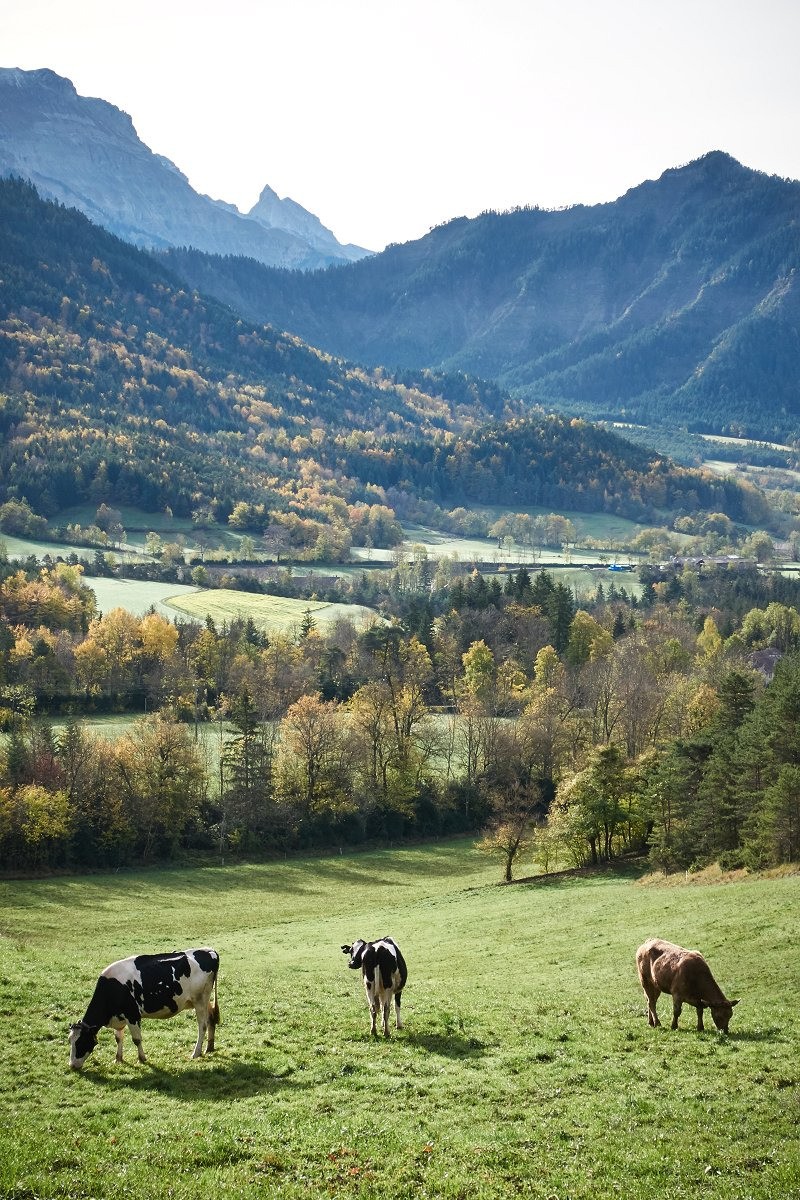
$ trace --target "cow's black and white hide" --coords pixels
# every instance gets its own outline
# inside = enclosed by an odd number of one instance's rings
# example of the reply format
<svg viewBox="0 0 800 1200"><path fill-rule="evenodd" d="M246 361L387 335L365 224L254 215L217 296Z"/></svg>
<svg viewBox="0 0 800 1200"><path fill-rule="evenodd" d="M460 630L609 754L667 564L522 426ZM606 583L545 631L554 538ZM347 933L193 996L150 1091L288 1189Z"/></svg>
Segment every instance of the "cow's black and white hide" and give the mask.
<svg viewBox="0 0 800 1200"><path fill-rule="evenodd" d="M381 1011L384 1036L389 1037L389 1009L393 996L395 1005L396 1029L402 1029L401 1008L401 995L407 979L407 967L401 951L393 939L388 936L369 943L360 939L349 945L342 945L342 952L350 956L348 966L352 969L361 969L366 996L371 1015L371 1034L376 1035L376 1017Z"/></svg>
<svg viewBox="0 0 800 1200"><path fill-rule="evenodd" d="M141 1018L168 1018L188 1009L195 1009L198 1027L198 1035L192 1058L202 1056L204 1039L208 1033L207 1050L213 1052L215 1029L220 1020L217 998L218 953L210 947L163 954L134 956L112 963L103 970L97 981L94 993L83 1018L70 1026L70 1067L79 1071L97 1044L99 1030L104 1027L112 1028L117 1042L116 1061L122 1062L124 1030L128 1025L141 1063L145 1062L140 1024Z"/></svg>

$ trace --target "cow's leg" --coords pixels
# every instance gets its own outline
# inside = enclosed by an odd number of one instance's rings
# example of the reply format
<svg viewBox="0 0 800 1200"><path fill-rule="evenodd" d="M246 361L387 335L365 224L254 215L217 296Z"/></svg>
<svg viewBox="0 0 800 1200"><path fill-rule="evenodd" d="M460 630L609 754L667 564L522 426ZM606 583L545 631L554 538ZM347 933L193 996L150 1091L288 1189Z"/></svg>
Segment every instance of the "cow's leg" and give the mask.
<svg viewBox="0 0 800 1200"><path fill-rule="evenodd" d="M208 1014L204 1006L199 1005L196 1009L196 1015L198 1026L198 1034L197 1041L192 1054L193 1059L201 1057L203 1053L203 1046L208 1025Z"/></svg>
<svg viewBox="0 0 800 1200"><path fill-rule="evenodd" d="M683 1003L681 999L676 996L673 996L673 1016L671 1026L672 1030L678 1029L678 1022L682 1009Z"/></svg>
<svg viewBox="0 0 800 1200"><path fill-rule="evenodd" d="M390 1037L389 1022L389 1012L391 1000L391 996L386 996L382 1005L382 1017L383 1033L386 1038Z"/></svg>
<svg viewBox="0 0 800 1200"><path fill-rule="evenodd" d="M394 1000L395 1004L396 1026L398 1030L403 1028L401 1014L401 992L396 992Z"/></svg>
<svg viewBox="0 0 800 1200"><path fill-rule="evenodd" d="M704 1032L703 1014L703 1003L701 1002L696 1005L698 1021L697 1019L697 1030L700 1032Z"/></svg>
<svg viewBox="0 0 800 1200"><path fill-rule="evenodd" d="M123 1062L123 1051L124 1025L123 1028L113 1030L116 1041L116 1062Z"/></svg>
<svg viewBox="0 0 800 1200"><path fill-rule="evenodd" d="M658 1018L656 1009L657 1001L660 995L660 990L651 982L646 982L643 978L642 986L648 1001L648 1024L653 1027L661 1026Z"/></svg>
<svg viewBox="0 0 800 1200"><path fill-rule="evenodd" d="M146 1063L147 1060L142 1047L142 1039L141 1028L139 1024L129 1024L131 1035L137 1050L139 1063Z"/></svg>
<svg viewBox="0 0 800 1200"><path fill-rule="evenodd" d="M215 1032L217 1021L214 1007L209 1001L208 1010L208 1020L207 1027L208 1031L207 1052L213 1052L215 1048Z"/></svg>
<svg viewBox="0 0 800 1200"><path fill-rule="evenodd" d="M376 1022L379 1009L379 999L374 984L370 984L366 979L364 981L366 997L371 1016L371 1025L370 1030L371 1034L377 1036Z"/></svg>

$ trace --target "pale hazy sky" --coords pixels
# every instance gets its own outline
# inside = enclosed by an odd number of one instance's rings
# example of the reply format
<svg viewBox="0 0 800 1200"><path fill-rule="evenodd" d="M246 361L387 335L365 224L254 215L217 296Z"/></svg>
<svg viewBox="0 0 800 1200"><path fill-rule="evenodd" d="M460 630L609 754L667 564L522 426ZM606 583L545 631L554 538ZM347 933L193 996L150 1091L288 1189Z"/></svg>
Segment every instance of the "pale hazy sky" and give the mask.
<svg viewBox="0 0 800 1200"><path fill-rule="evenodd" d="M341 239L374 249L421 236L432 226L453 217L533 203L546 208L614 199L630 187L714 149L725 150L749 167L800 179L800 0L441 0L74 0L3 0L0 9L0 66L51 69L71 79L80 94L104 98L129 113L142 141L177 164L197 190L249 210L265 183L314 212Z"/></svg>

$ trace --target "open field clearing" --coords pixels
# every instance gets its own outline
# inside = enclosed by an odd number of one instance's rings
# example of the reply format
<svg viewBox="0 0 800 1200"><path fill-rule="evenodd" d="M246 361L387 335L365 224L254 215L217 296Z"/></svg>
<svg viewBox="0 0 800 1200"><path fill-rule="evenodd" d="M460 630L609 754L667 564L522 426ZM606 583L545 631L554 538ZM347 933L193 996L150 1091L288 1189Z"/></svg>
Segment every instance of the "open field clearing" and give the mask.
<svg viewBox="0 0 800 1200"><path fill-rule="evenodd" d="M431 558L454 556L461 562L478 561L504 563L513 566L532 563L531 549L520 546L498 547L497 539L455 536L423 525L403 524L406 541L403 549L407 552L415 545L423 545ZM127 550L109 547L117 558L149 558L144 553L145 536L149 530L158 533L165 542L184 537L187 553L196 547L196 530L188 519L169 517L162 513L148 513L120 505ZM611 550L640 531L641 526L627 519L607 514L565 511L563 515L573 522L580 539L590 537L603 542ZM73 552L81 556L92 556L95 549L52 541L44 542L1 535L11 557L48 554L65 556ZM392 548L353 547L351 554L355 564L362 568L371 564L376 568L392 562L395 552ZM238 549L244 535L225 526L214 526L205 533L211 544L233 551ZM94 522L95 508L85 505L61 513L58 520L88 526ZM536 548L536 563L562 562L565 556L559 550ZM572 551L574 561L597 561L597 551ZM310 564L305 570L331 570L341 574L340 564ZM485 509L491 522L513 510L498 508ZM551 510L544 507L523 510L532 516L547 515ZM260 540L255 537L256 551Z"/></svg>
<svg viewBox="0 0 800 1200"><path fill-rule="evenodd" d="M12 1200L162 1196L193 1200L198 1196L535 1198L669 1197L766 1200L797 1195L800 1187L800 1067L798 1061L800 962L795 952L800 875L713 885L641 885L633 876L607 874L498 887L495 867L463 841L397 851L226 868L0 883L4 1048L1 1075L0 1194ZM68 1070L68 1023L83 1015L100 968L122 955L212 944L221 954L217 1052L200 1060L189 1060L197 1029L191 1016L143 1024L147 1065L139 1065L128 1036L124 1064L115 1064L113 1035L106 1029L81 1074ZM678 1032L668 1029L669 1000L659 1002L666 1028L649 1029L634 966L635 947L653 933L702 949L727 996L740 998L728 1036L696 1032L691 1010L685 1010ZM339 949L342 943L389 933L396 937L409 963L403 1030L372 1040L362 986Z"/></svg>
<svg viewBox="0 0 800 1200"><path fill-rule="evenodd" d="M171 599L167 607L201 622L209 615L219 624L236 619L252 619L259 630L266 631L289 631L300 626L305 612L309 610L317 626L328 625L343 617L357 624L370 622L378 617L375 611L364 606L332 603L263 595L227 589L212 589Z"/></svg>
<svg viewBox="0 0 800 1200"><path fill-rule="evenodd" d="M773 477L779 472L782 479L789 481L793 490L800 484L800 472L786 467L777 468L754 465L746 465L742 466L729 462L708 459L703 462L704 467L723 477L735 475L739 478L747 478L757 487L763 486L764 476Z"/></svg>
<svg viewBox="0 0 800 1200"><path fill-rule="evenodd" d="M187 585L91 576L84 578L85 583L94 591L99 611L105 614L120 606L136 616L143 616L152 608L163 616L171 620L175 615L175 609L168 601L173 599L178 600L200 592L198 588Z"/></svg>
<svg viewBox="0 0 800 1200"><path fill-rule="evenodd" d="M599 582L607 592L612 585L619 590L624 588L629 596L640 597L643 588L637 572L619 571L601 568L586 569L578 566L561 567L552 573L553 580L564 584L572 590L577 602L595 595Z"/></svg>
<svg viewBox="0 0 800 1200"><path fill-rule="evenodd" d="M190 517L176 517L166 512L148 512L130 505L120 504L112 504L113 508L120 513L122 526L128 532L146 533L148 531L158 532L166 541L180 534L190 538L194 527ZM87 527L94 523L97 506L86 503L62 511L59 515L59 523L64 524L72 523Z"/></svg>
<svg viewBox="0 0 800 1200"><path fill-rule="evenodd" d="M591 513L575 510L559 510L559 512L573 523L580 538L590 537L603 542L610 547L616 543L633 537L641 530L641 525L627 518L603 512ZM488 507L484 510L488 513L493 521L514 510L498 507ZM553 510L544 506L527 508L523 510L533 517L547 515Z"/></svg>
<svg viewBox="0 0 800 1200"><path fill-rule="evenodd" d="M32 556L40 559L47 555L56 558L66 558L73 553L80 558L92 559L97 547L80 546L65 542L43 541L16 537L0 532L0 541L4 546L9 558L14 559L22 559ZM117 560L142 561L142 555L135 551L120 550L116 547L108 547L107 552L112 553Z"/></svg>
<svg viewBox="0 0 800 1200"><path fill-rule="evenodd" d="M432 528L407 524L402 527L407 540L401 549L407 555L415 545L423 546L431 558L453 557L460 562L489 562L514 566L565 562L565 555L561 550L537 547L534 556L529 548L520 545L498 546L497 539L450 535ZM573 521L579 538L589 537L603 541L613 554L612 548L640 532L642 527L627 519L601 514L566 512L562 515ZM352 547L352 557L362 563L382 564L392 561L395 553L393 549ZM599 551L570 550L570 559L575 562L597 562ZM491 511L491 519L496 520L510 510L497 509ZM525 509L532 516L548 514L549 509ZM636 557L622 553L619 561L638 561Z"/></svg>
<svg viewBox="0 0 800 1200"><path fill-rule="evenodd" d="M142 714L104 714L100 715L82 716L78 719L86 732L111 742L129 733L136 722L142 718ZM56 736L62 735L68 723L67 718L57 718L48 722Z"/></svg>
<svg viewBox="0 0 800 1200"><path fill-rule="evenodd" d="M765 441L757 441L718 434L698 434L700 438L711 443L717 442L721 444L737 446L743 450L754 449L764 447L791 452L793 447L785 443Z"/></svg>

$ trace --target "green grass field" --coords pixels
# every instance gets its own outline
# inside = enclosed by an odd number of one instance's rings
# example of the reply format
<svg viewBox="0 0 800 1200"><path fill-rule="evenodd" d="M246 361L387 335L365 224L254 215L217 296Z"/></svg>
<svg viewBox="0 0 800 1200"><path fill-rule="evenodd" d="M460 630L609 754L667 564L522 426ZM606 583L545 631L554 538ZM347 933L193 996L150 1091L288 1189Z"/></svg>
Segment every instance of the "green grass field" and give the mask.
<svg viewBox="0 0 800 1200"><path fill-rule="evenodd" d="M2 883L0 887L2 1025L0 1191L5 1198L176 1197L436 1197L639 1198L657 1195L745 1200L797 1196L800 1186L800 1065L798 1059L800 963L796 950L800 877L664 887L613 874L497 887L495 867L464 841L435 846L252 866ZM101 967L128 953L211 943L221 952L220 1025L215 1055L191 1062L196 1023L188 1015L143 1026L148 1063L140 1066L128 1038L124 1064L114 1063L114 1036L106 1030L82 1074L68 1070L68 1024L82 1015ZM636 945L653 933L702 949L727 995L740 998L728 1039L714 1032L698 1035L685 1011L680 1030L649 1029L633 963ZM359 978L348 970L339 944L389 933L398 939L410 964L402 1032L373 1041Z"/></svg>
<svg viewBox="0 0 800 1200"><path fill-rule="evenodd" d="M94 591L99 611L106 614L115 608L120 607L139 617L143 616L152 608L171 621L176 615L174 607L167 602L172 598L179 602L182 597L197 594L200 590L194 586L143 580L133 580L94 576L85 577L86 584Z"/></svg>
<svg viewBox="0 0 800 1200"><path fill-rule="evenodd" d="M79 719L81 725L87 733L109 741L113 741L129 733L136 722L142 719L143 713L127 713L125 714L109 714L82 716ZM49 725L57 736L63 733L67 726L68 718L56 718L48 720ZM205 725L197 727L205 730Z"/></svg>
<svg viewBox="0 0 800 1200"><path fill-rule="evenodd" d="M190 538L194 528L190 517L176 517L163 512L147 512L134 506L109 502L121 515L121 522L126 531L142 533L149 531L158 532L166 541L180 533ZM94 523L97 509L97 504L84 503L59 512L58 523L64 525L71 523L87 527Z"/></svg>
<svg viewBox="0 0 800 1200"><path fill-rule="evenodd" d="M191 594L185 594L169 600L168 607L192 619L202 622L208 614L219 624L236 619L252 618L257 628L267 632L279 630L289 631L300 626L305 612L309 610L316 624L321 627L343 617L357 624L362 621L369 622L377 618L376 612L364 606L323 602L264 595L227 589L205 589Z"/></svg>

